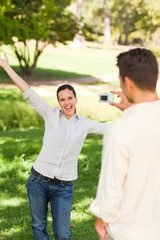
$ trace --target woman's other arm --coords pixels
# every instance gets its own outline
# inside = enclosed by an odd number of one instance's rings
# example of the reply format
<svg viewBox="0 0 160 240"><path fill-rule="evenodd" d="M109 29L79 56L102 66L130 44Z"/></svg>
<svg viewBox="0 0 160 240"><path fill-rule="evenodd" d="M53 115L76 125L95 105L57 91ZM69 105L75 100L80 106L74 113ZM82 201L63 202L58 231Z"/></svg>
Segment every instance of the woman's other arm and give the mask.
<svg viewBox="0 0 160 240"><path fill-rule="evenodd" d="M4 58L0 58L0 66L4 69L11 79L15 84L22 92L26 92L29 88L29 86L15 71L10 67L7 55L5 54L4 53Z"/></svg>

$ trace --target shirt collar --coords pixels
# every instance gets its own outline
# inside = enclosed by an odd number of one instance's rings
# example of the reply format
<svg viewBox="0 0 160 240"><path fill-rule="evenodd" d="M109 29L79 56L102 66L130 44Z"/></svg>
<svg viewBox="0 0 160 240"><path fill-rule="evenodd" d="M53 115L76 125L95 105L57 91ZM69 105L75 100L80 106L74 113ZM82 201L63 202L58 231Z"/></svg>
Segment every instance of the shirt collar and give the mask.
<svg viewBox="0 0 160 240"><path fill-rule="evenodd" d="M63 117L63 113L61 109L59 109L59 116L60 118ZM79 119L78 115L75 113L71 118L75 117L75 118Z"/></svg>

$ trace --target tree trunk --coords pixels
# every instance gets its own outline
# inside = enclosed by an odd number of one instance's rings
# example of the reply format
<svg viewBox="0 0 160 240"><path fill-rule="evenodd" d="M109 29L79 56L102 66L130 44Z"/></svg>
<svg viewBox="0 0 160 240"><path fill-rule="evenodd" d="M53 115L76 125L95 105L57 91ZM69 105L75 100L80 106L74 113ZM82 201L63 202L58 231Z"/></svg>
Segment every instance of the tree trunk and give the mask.
<svg viewBox="0 0 160 240"><path fill-rule="evenodd" d="M122 42L122 34L121 31L118 39L118 44L120 44L121 46Z"/></svg>
<svg viewBox="0 0 160 240"><path fill-rule="evenodd" d="M108 0L104 0L104 25L105 23L104 32L104 40L105 44L110 45L112 45L111 31L110 26L110 20L108 6Z"/></svg>
<svg viewBox="0 0 160 240"><path fill-rule="evenodd" d="M16 44L12 45L13 48L19 62L20 66L21 69L23 73L27 76L34 76L36 72L36 68L38 59L40 55L43 51L45 47L46 47L48 43L40 43L39 41L35 41L35 47L33 61L31 62L29 47L25 41L23 43L23 48L17 47Z"/></svg>
<svg viewBox="0 0 160 240"><path fill-rule="evenodd" d="M82 1L84 0L76 0L76 14L78 21L79 29L80 29L78 33L75 36L73 42L73 48L75 49L82 48L86 48L85 41L85 39L82 31L83 23L81 20L82 16Z"/></svg>
<svg viewBox="0 0 160 240"><path fill-rule="evenodd" d="M128 40L129 30L130 20L129 16L130 12L130 8L129 4L127 4L126 9L126 16L125 31L125 45L128 45Z"/></svg>

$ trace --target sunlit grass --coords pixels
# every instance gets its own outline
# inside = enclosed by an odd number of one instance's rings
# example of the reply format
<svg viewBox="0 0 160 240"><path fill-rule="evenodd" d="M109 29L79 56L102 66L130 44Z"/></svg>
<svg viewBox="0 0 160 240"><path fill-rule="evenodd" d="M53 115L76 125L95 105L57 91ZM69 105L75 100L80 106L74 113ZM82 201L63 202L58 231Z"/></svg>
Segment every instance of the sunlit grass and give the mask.
<svg viewBox="0 0 160 240"><path fill-rule="evenodd" d="M90 76L97 77L104 76L114 74L118 72L116 65L116 57L120 51L116 49L112 48L107 48L102 44L98 44L94 45L90 43L86 44L89 46L83 50L82 49L78 50L73 49L71 42L67 45L64 46L59 44L56 48L50 45L46 48L39 58L37 65L37 69L36 76L31 78L26 78L27 81L34 80L53 80L62 79L75 78L87 76L92 77ZM3 57L3 52L6 52L9 58L10 63L19 74L25 78L20 69L19 64L11 47L7 46L1 46L0 56ZM10 82L9 79L3 69L0 69L0 82ZM30 46L31 56L34 51L32 45Z"/></svg>
<svg viewBox="0 0 160 240"><path fill-rule="evenodd" d="M2 198L1 203L3 206L3 207L12 206L19 206L25 202L23 198L16 197L12 198L9 196L7 198L7 193L5 193L7 192L3 193L3 197L5 194L5 200L3 200Z"/></svg>

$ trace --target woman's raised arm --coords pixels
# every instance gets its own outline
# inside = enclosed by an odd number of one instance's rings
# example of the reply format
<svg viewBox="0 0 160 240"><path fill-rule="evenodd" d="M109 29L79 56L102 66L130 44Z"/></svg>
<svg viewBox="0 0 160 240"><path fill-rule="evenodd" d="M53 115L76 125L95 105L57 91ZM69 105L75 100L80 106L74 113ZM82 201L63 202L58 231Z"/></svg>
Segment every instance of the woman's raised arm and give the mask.
<svg viewBox="0 0 160 240"><path fill-rule="evenodd" d="M4 69L11 79L15 84L22 92L26 92L29 88L29 86L15 71L10 67L7 55L5 54L4 53L4 58L0 58L0 66Z"/></svg>

